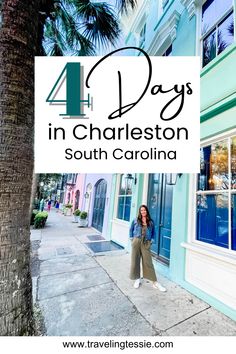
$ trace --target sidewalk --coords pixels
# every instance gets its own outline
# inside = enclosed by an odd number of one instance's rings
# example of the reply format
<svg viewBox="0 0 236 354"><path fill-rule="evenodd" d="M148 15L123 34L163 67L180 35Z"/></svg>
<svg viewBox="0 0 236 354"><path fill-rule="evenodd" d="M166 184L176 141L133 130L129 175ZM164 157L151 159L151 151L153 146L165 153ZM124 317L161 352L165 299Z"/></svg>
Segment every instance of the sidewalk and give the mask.
<svg viewBox="0 0 236 354"><path fill-rule="evenodd" d="M84 336L148 336L159 335L163 336L196 335L236 335L236 323L193 295L174 283L163 277L159 276L159 280L167 289L167 293L162 293L154 289L148 281L144 281L139 289L133 289L133 281L128 279L130 256L125 250L107 252L102 255L94 255L85 244L89 242L88 235L98 235L97 231L92 228L79 228L77 224L72 222L74 218L55 213L53 209L49 216L45 229L31 231L32 250L32 270L34 302L40 307L44 319L45 335Z"/></svg>

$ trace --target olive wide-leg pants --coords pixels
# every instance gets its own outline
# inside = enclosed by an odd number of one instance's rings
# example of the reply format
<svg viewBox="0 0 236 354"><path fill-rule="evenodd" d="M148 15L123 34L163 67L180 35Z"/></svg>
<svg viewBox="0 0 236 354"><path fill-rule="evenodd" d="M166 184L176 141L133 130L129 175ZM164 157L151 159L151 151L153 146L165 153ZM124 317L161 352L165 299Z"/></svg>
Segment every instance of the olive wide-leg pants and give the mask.
<svg viewBox="0 0 236 354"><path fill-rule="evenodd" d="M141 238L134 237L132 242L131 263L130 275L130 279L135 280L140 278L140 257L142 260L143 277L147 279L152 281L156 281L157 280L152 260L151 252L150 251L151 241L148 241L144 244Z"/></svg>

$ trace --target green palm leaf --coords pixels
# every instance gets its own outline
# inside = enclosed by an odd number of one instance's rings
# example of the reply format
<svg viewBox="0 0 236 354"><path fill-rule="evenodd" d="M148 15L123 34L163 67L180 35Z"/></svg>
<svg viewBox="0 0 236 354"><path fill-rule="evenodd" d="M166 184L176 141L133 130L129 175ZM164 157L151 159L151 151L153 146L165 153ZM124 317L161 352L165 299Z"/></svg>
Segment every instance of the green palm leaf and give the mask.
<svg viewBox="0 0 236 354"><path fill-rule="evenodd" d="M66 50L66 44L62 34L60 30L58 30L57 26L57 22L51 21L53 20L48 20L45 25L45 31L44 36L46 37L45 46L45 50L48 55L53 56L62 56L63 54Z"/></svg>
<svg viewBox="0 0 236 354"><path fill-rule="evenodd" d="M127 13L129 8L132 7L130 8L134 9L137 3L137 0L116 0L116 3L118 8L120 12L124 12Z"/></svg>
<svg viewBox="0 0 236 354"><path fill-rule="evenodd" d="M77 16L70 12L65 9L59 8L57 11L57 15L60 19L62 32L65 33L65 38L67 46L67 51L71 52L73 56L74 55L94 55L95 51L94 44L80 32L81 30L81 25Z"/></svg>
<svg viewBox="0 0 236 354"><path fill-rule="evenodd" d="M115 45L120 33L119 22L118 17L114 10L114 6L109 5L107 2L97 2L89 0L64 0L58 1L54 0L42 0L41 12L45 19L44 42L44 49L48 55L95 55L95 46L98 48L106 48L111 45ZM129 7L133 8L136 4L136 0L117 0L116 4L119 10L127 12Z"/></svg>
<svg viewBox="0 0 236 354"><path fill-rule="evenodd" d="M110 44L114 45L118 37L119 37L120 31L118 23L118 19L114 12L112 7L105 2L92 2L88 0L67 0L70 4L74 3L75 7L75 13L81 20L81 29L84 36L94 43L99 47L103 46L106 47Z"/></svg>

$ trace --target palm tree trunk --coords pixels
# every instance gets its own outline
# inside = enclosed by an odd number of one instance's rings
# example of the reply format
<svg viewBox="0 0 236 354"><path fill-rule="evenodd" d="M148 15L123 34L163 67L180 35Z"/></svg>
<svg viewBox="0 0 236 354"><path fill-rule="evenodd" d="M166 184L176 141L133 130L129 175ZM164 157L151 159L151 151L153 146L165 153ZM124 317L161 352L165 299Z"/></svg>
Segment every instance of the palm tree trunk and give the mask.
<svg viewBox="0 0 236 354"><path fill-rule="evenodd" d="M30 222L29 215L33 167L34 91L34 59L37 49L37 41L38 21L40 0L3 0L2 7L2 23L0 22L0 140L1 147L0 154L0 335L32 335L32 304L30 262L30 231L29 226Z"/></svg>
<svg viewBox="0 0 236 354"><path fill-rule="evenodd" d="M34 203L35 199L38 186L39 180L39 174L37 174L33 173L33 177L32 186L31 195L30 212L30 217L31 215L34 207Z"/></svg>

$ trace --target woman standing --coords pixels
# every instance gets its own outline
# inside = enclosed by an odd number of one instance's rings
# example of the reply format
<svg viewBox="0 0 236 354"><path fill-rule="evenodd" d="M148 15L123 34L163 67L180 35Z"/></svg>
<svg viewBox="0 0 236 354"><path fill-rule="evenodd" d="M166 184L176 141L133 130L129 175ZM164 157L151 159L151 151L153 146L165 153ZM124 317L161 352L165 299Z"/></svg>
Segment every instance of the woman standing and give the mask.
<svg viewBox="0 0 236 354"><path fill-rule="evenodd" d="M59 210L59 204L60 206L59 201L56 201L56 207L55 205L56 209L56 212L60 211Z"/></svg>
<svg viewBox="0 0 236 354"><path fill-rule="evenodd" d="M50 199L48 200L47 209L49 213L51 209L51 203L52 203Z"/></svg>
<svg viewBox="0 0 236 354"><path fill-rule="evenodd" d="M153 222L150 216L148 209L146 205L140 205L139 210L138 217L132 221L129 232L129 236L132 241L131 266L130 275L130 279L135 280L134 285L135 288L139 288L141 283L140 274L140 258L142 258L143 277L152 281L154 288L159 290L165 293L166 290L157 280L152 260L150 249L152 241L155 235L155 227Z"/></svg>

